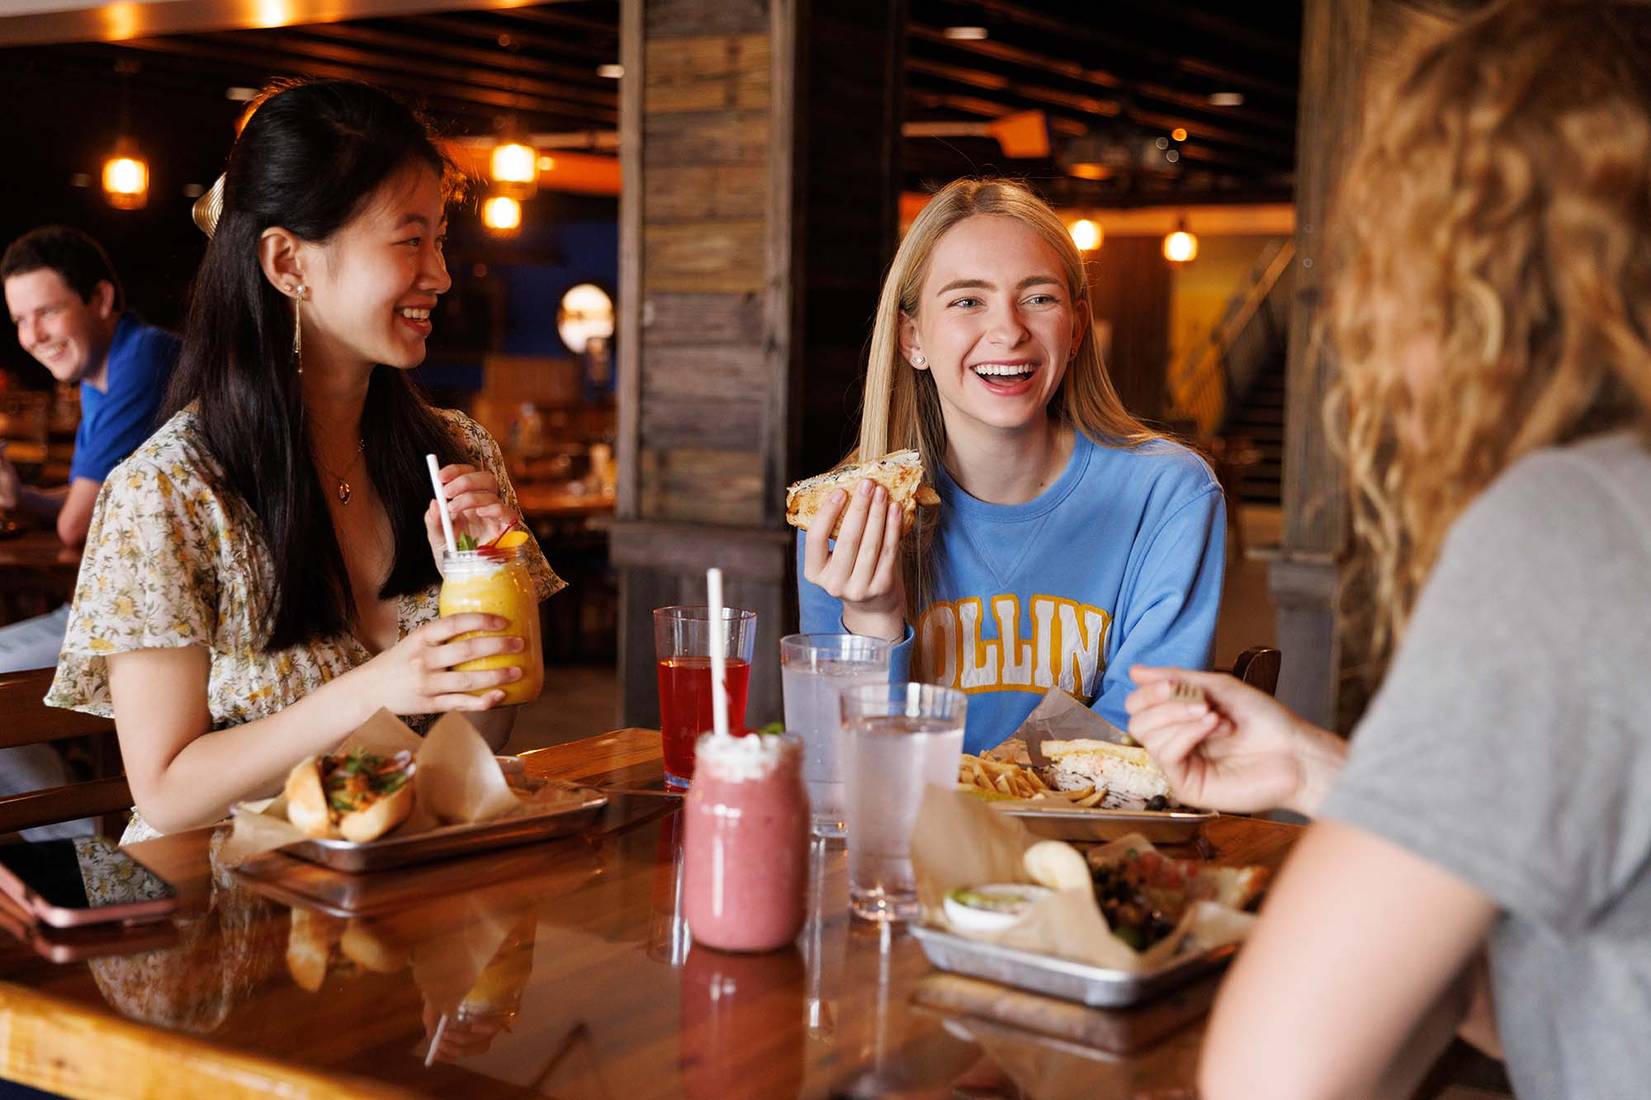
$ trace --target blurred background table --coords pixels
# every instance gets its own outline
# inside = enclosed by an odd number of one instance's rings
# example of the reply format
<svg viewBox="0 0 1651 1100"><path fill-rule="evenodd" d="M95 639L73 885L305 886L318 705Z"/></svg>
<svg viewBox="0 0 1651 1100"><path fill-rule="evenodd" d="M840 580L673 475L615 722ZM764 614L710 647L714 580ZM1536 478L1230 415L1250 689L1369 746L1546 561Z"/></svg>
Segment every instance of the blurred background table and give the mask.
<svg viewBox="0 0 1651 1100"><path fill-rule="evenodd" d="M610 663L616 650L617 585L609 560L609 533L616 497L585 481L525 482L515 487L524 521L532 529L553 569L569 584L566 590L543 606L546 661L558 664L596 661Z"/></svg>
<svg viewBox="0 0 1651 1100"><path fill-rule="evenodd" d="M588 835L374 876L358 882L274 854L277 868L254 879L213 868L214 830L198 830L132 846L132 852L180 886L189 916L167 945L133 944L128 955L54 965L8 937L0 945L0 1075L71 1095L190 1094L229 1098L266 1095L655 1097L816 1096L1189 1096L1201 1034L1202 1004L1168 1000L1130 1012L1084 1010L1097 1034L1156 1034L1137 1052L1118 1056L918 1000L933 972L911 936L848 918L844 850L818 848L811 862L810 917L795 946L767 955L733 956L694 945L681 914L681 816L674 798L644 794L614 798L613 814ZM632 789L661 782L657 732L623 730L528 755L529 772ZM1223 816L1207 836L1220 861L1276 865L1299 832L1291 825ZM336 922L299 899L348 896L361 916ZM307 973L314 993L293 977Z"/></svg>
<svg viewBox="0 0 1651 1100"><path fill-rule="evenodd" d="M10 536L0 535L0 626L51 611L72 597L81 558L81 549L64 546L53 529L32 527Z"/></svg>

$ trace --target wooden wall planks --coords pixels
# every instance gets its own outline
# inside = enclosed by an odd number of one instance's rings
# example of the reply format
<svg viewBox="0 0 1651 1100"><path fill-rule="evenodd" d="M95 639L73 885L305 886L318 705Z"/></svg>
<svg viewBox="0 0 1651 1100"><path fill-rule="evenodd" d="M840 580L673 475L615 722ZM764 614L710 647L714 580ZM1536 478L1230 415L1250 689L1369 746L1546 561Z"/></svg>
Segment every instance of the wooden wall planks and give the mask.
<svg viewBox="0 0 1651 1100"><path fill-rule="evenodd" d="M768 197L768 171L761 163L731 164L713 164L661 165L650 171L644 182L646 207L651 224L658 225L674 222L698 223L708 220L757 220L765 217Z"/></svg>
<svg viewBox="0 0 1651 1100"><path fill-rule="evenodd" d="M644 170L654 170L682 165L738 165L764 162L769 146L769 116L766 110L739 110L650 117L646 123L646 138L642 152Z"/></svg>
<svg viewBox="0 0 1651 1100"><path fill-rule="evenodd" d="M737 109L765 110L769 105L770 57L767 33L737 35L713 35L655 39L647 43L644 108L651 116L677 112Z"/></svg>
<svg viewBox="0 0 1651 1100"><path fill-rule="evenodd" d="M760 219L729 221L707 218L693 224L648 224L643 231L643 281L646 292L719 292L737 294L763 290L766 281L765 258L765 223Z"/></svg>
<svg viewBox="0 0 1651 1100"><path fill-rule="evenodd" d="M704 567L720 564L731 576L729 598L758 611L760 637L749 714L754 722L780 716L776 639L795 627L792 533L783 526L783 486L792 478L836 462L856 397L860 355L883 267L892 251L897 196L898 66L892 62L904 24L904 5L847 0L850 11L805 0L626 0L621 30L631 96L622 98L621 145L627 190L621 232L622 264L629 264L634 296L620 303L622 333L632 342L621 384L621 509L612 533L613 559L621 574L621 677L625 722L645 725L657 718L650 611L663 603L702 601Z"/></svg>

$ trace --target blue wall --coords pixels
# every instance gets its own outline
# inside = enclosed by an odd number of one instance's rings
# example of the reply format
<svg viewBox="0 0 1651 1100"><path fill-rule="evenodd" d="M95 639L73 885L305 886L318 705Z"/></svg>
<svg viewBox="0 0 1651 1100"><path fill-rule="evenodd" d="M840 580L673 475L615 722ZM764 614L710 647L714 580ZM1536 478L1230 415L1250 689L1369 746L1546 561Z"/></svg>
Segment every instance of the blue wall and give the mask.
<svg viewBox="0 0 1651 1100"><path fill-rule="evenodd" d="M505 354L563 356L572 354L558 337L555 324L558 305L566 290L581 282L595 282L611 295L616 295L618 270L618 230L616 222L576 221L538 228L525 227L517 243L539 254L554 256L554 262L497 262L491 271L506 284L507 314L501 349Z"/></svg>

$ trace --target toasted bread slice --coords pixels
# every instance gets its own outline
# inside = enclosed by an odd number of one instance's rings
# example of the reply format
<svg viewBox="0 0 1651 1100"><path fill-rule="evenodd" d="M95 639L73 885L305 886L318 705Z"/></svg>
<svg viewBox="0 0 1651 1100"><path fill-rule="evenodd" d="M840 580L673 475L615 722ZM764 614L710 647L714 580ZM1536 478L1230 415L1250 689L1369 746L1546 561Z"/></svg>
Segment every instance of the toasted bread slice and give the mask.
<svg viewBox="0 0 1651 1100"><path fill-rule="evenodd" d="M1050 762L1051 784L1058 790L1077 790L1089 785L1106 788L1108 794L1102 805L1108 807L1143 804L1157 796L1170 797L1168 779L1143 748L1090 739L1043 741L1041 749Z"/></svg>
<svg viewBox="0 0 1651 1100"><path fill-rule="evenodd" d="M904 450L891 453L869 462L850 465L800 481L787 488L787 520L789 524L812 532L815 515L833 491L839 489L852 493L860 481L869 479L883 486L902 510L903 530L908 530L915 520L917 506L938 506L940 498L933 488L923 483L924 470L917 450ZM828 537L835 538L839 534L842 519L841 514Z"/></svg>
<svg viewBox="0 0 1651 1100"><path fill-rule="evenodd" d="M338 833L329 813L321 782L321 756L308 757L290 771L284 787L289 821L307 836L314 838L336 838Z"/></svg>

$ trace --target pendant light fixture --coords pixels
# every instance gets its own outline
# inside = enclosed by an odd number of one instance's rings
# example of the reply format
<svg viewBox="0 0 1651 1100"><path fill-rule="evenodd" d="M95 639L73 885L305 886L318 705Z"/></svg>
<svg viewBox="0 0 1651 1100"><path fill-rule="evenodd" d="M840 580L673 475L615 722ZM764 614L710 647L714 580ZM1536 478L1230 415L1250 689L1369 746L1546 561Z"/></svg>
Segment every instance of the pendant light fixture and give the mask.
<svg viewBox="0 0 1651 1100"><path fill-rule="evenodd" d="M102 186L106 199L114 208L123 210L140 209L147 205L150 181L149 165L130 132L130 77L138 68L137 62L124 58L115 64L121 79L119 129L114 148L104 160L101 175Z"/></svg>
<svg viewBox="0 0 1651 1100"><path fill-rule="evenodd" d="M1185 217L1178 219L1176 229L1164 237L1162 250L1164 257L1170 262L1180 264L1194 261L1198 253L1198 240L1195 234L1188 231Z"/></svg>

